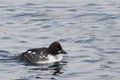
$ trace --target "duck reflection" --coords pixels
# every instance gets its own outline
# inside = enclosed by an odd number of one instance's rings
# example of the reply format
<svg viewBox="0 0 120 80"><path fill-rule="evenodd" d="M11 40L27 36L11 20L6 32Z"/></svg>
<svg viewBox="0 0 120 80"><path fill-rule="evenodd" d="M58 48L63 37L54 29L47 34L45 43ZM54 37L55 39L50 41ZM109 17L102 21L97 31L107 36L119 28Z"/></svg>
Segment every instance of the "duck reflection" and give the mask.
<svg viewBox="0 0 120 80"><path fill-rule="evenodd" d="M67 61L60 61L62 62L57 62L50 64L39 64L41 65L36 64L33 66L38 66L31 69L29 70L39 70L43 72L44 74L44 71L50 72L51 73L46 75L57 75L65 73L62 71L62 69L67 63ZM28 66L28 65L27 64L27 66ZM29 66L30 66L30 65L29 64Z"/></svg>
<svg viewBox="0 0 120 80"><path fill-rule="evenodd" d="M61 64L58 62L55 63L51 66L48 67L50 68L54 71L52 71L52 75L56 75L64 73L60 70L63 68L63 64Z"/></svg>

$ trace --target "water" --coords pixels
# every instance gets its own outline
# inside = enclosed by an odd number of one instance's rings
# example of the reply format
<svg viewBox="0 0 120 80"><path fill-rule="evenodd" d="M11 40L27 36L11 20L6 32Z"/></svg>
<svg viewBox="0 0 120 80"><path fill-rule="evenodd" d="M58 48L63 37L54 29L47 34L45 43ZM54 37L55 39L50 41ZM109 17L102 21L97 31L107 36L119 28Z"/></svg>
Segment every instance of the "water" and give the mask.
<svg viewBox="0 0 120 80"><path fill-rule="evenodd" d="M57 80L120 80L120 1L118 0L62 0L0 0L0 80ZM58 41L62 44L63 48L68 54L64 55L64 59L60 62L43 65L39 64L33 64L25 63L21 61L17 57L19 54L27 50L27 49L48 46L54 41Z"/></svg>

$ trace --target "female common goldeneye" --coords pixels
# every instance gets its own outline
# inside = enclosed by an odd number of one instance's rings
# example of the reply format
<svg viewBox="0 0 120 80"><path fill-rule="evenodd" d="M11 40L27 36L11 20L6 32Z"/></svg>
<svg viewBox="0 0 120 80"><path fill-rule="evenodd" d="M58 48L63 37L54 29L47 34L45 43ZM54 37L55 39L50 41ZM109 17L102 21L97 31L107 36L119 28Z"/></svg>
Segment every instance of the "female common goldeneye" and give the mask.
<svg viewBox="0 0 120 80"><path fill-rule="evenodd" d="M66 54L66 53L62 48L61 44L58 42L54 42L51 44L50 45L47 49L46 47L40 48L36 48L30 49L25 52L21 54L21 57L23 61L27 61L33 63L48 63L60 61L62 59L62 55L59 54Z"/></svg>

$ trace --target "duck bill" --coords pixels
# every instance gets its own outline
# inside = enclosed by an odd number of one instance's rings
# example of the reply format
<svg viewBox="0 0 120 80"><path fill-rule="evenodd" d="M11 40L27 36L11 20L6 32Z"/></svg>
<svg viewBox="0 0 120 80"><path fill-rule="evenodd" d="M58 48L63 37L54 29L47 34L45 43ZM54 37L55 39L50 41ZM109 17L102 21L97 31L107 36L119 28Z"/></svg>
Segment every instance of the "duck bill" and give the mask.
<svg viewBox="0 0 120 80"><path fill-rule="evenodd" d="M61 53L59 54L68 54L63 50L61 50L57 52Z"/></svg>

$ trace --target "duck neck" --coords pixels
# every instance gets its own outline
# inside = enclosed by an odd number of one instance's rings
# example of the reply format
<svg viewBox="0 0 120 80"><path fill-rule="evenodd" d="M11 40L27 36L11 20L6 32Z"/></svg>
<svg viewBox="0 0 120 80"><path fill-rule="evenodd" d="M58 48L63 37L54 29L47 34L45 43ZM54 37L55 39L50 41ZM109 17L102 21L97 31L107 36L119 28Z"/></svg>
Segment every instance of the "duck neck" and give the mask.
<svg viewBox="0 0 120 80"><path fill-rule="evenodd" d="M50 54L55 56L59 54L58 53L57 51L48 49L48 51Z"/></svg>

